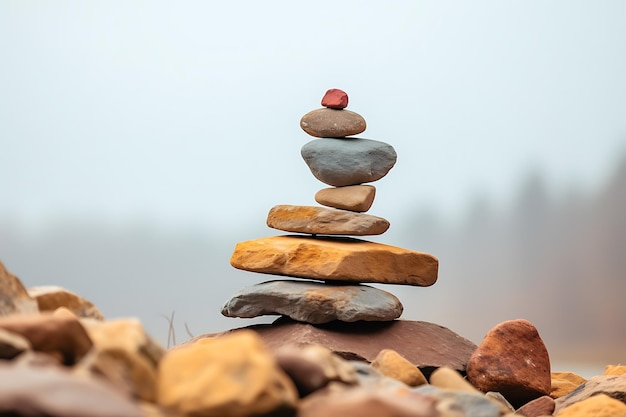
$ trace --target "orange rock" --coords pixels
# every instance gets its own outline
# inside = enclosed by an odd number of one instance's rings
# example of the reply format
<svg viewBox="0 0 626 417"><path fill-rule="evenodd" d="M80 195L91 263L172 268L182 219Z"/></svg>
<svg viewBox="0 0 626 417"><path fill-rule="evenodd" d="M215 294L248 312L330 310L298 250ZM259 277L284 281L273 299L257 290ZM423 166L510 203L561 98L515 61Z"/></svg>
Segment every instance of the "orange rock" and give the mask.
<svg viewBox="0 0 626 417"><path fill-rule="evenodd" d="M15 314L30 314L38 312L37 302L30 296L21 281L14 275L5 269L4 265L0 261L0 294L2 294L2 303L0 303L0 316L5 316Z"/></svg>
<svg viewBox="0 0 626 417"><path fill-rule="evenodd" d="M427 384L427 381L421 370L393 349L383 349L380 352L371 364L371 366L379 371L383 375L400 381L409 386L414 387Z"/></svg>
<svg viewBox="0 0 626 417"><path fill-rule="evenodd" d="M378 235L384 233L390 226L389 222L383 218L366 214L332 208L313 206L285 205L276 205L269 211L266 223L271 228L290 232L314 234L335 235L353 235L357 236L372 235Z"/></svg>
<svg viewBox="0 0 626 417"><path fill-rule="evenodd" d="M619 375L626 374L626 365L607 365L603 374L606 375Z"/></svg>
<svg viewBox="0 0 626 417"><path fill-rule="evenodd" d="M550 396L555 399L562 397L570 393L580 385L586 381L586 379L574 373L568 372L551 372L551 387Z"/></svg>
<svg viewBox="0 0 626 417"><path fill-rule="evenodd" d="M626 404L605 394L602 393L573 404L559 411L555 415L555 417L586 417L590 416L601 417L623 416L626 415Z"/></svg>
<svg viewBox="0 0 626 417"><path fill-rule="evenodd" d="M330 207L358 212L365 212L369 210L374 200L375 196L376 188L370 185L354 185L349 186L326 188L318 191L315 195L315 200L320 204Z"/></svg>
<svg viewBox="0 0 626 417"><path fill-rule="evenodd" d="M275 236L237 243L230 262L233 267L247 271L290 276L295 277L339 281L399 284L418 286L429 286L437 282L438 260L432 255L391 246L352 238L342 238L298 236Z"/></svg>
<svg viewBox="0 0 626 417"><path fill-rule="evenodd" d="M80 296L63 288L56 286L35 286L27 289L29 295L37 301L40 311L54 311L60 307L65 307L79 317L84 318L92 318L98 320L103 320L103 315L94 304Z"/></svg>

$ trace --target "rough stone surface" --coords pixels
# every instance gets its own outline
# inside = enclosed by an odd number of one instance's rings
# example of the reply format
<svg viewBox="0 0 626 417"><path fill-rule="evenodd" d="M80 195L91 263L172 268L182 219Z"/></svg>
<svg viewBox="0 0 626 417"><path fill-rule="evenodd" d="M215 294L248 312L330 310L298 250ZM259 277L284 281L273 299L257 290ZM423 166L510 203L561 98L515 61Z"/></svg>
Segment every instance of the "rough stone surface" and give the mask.
<svg viewBox="0 0 626 417"><path fill-rule="evenodd" d="M55 316L51 313L43 313L38 315L16 315L5 317L0 317L0 329L17 334L28 340L33 350L50 354L65 364L72 365L82 358L91 348L93 344L86 331L77 319L60 317Z"/></svg>
<svg viewBox="0 0 626 417"><path fill-rule="evenodd" d="M283 371L290 377L295 384L301 397L308 395L313 392L326 386L331 382L339 382L350 385L357 384L357 378L355 369L346 361L326 348L320 345L306 345L298 347L294 345L282 347L276 351L275 356L278 364Z"/></svg>
<svg viewBox="0 0 626 417"><path fill-rule="evenodd" d="M364 118L357 113L346 110L340 110L329 108L321 108L309 112L302 117L300 121L300 126L306 133L312 136L322 138L341 138L358 134L364 132L366 128L366 123Z"/></svg>
<svg viewBox="0 0 626 417"><path fill-rule="evenodd" d="M224 316L233 317L251 318L263 315L285 315L295 320L315 324L325 323L335 320L347 322L353 322L361 320L370 321L389 321L400 317L403 307L400 301L393 295L385 291L365 285L331 285L313 281L275 280L244 288L238 292L224 304L221 311Z"/></svg>
<svg viewBox="0 0 626 417"><path fill-rule="evenodd" d="M96 348L103 350L123 350L133 355L140 355L146 359L153 367L157 365L165 353L165 349L147 334L141 323L138 319L131 318L123 319L109 320L104 322L93 320L82 320Z"/></svg>
<svg viewBox="0 0 626 417"><path fill-rule="evenodd" d="M372 361L371 366L379 371L382 375L393 378L409 386L415 387L428 383L422 372L414 365L394 350L390 349L384 349L379 352L376 358Z"/></svg>
<svg viewBox="0 0 626 417"><path fill-rule="evenodd" d="M621 417L626 416L626 404L622 401L613 398L605 394L598 394L567 407L555 413L555 417Z"/></svg>
<svg viewBox="0 0 626 417"><path fill-rule="evenodd" d="M5 316L13 314L33 314L38 312L37 302L30 297L26 289L19 279L8 271L0 261L0 316Z"/></svg>
<svg viewBox="0 0 626 417"><path fill-rule="evenodd" d="M313 344L318 344L326 347L345 359L372 362L382 349L393 349L421 370L427 377L434 368L446 366L461 372L465 371L467 361L476 348L475 344L445 327L432 323L420 321L396 320L389 322L364 322L346 323L337 321L321 325L313 325L294 321L287 318L281 318L270 324L260 324L227 331L226 333L248 330L254 330L272 351L284 346L294 344L298 346ZM214 335L204 335L191 339L187 344L202 338L216 336Z"/></svg>
<svg viewBox="0 0 626 417"><path fill-rule="evenodd" d="M343 238L296 236L277 236L258 239L237 243L230 260L232 266L239 269L255 272L334 281L365 282L412 285L417 286L430 286L437 281L438 259L431 255L387 245L350 238Z"/></svg>
<svg viewBox="0 0 626 417"><path fill-rule="evenodd" d="M626 365L607 365L603 373L605 375L621 375L626 373Z"/></svg>
<svg viewBox="0 0 626 417"><path fill-rule="evenodd" d="M322 98L321 103L322 106L333 109L345 109L348 105L348 97L347 93L342 90L338 89L329 89Z"/></svg>
<svg viewBox="0 0 626 417"><path fill-rule="evenodd" d="M372 207L376 192L376 188L371 185L353 185L349 186L326 188L318 191L315 195L315 201L320 204L325 206L357 212L366 212Z"/></svg>
<svg viewBox="0 0 626 417"><path fill-rule="evenodd" d="M385 219L380 217L338 209L313 206L283 205L278 205L269 210L266 223L268 227L289 232L329 235L353 235L357 236L374 235L379 235L385 232L391 224Z"/></svg>
<svg viewBox="0 0 626 417"><path fill-rule="evenodd" d="M331 389L335 387L326 388L318 391L303 400L296 417L345 417L349 416L370 417L440 417L441 415L436 408L438 402L436 398L410 391L408 387L402 388L385 388L365 386L359 386L349 389Z"/></svg>
<svg viewBox="0 0 626 417"><path fill-rule="evenodd" d="M551 387L550 361L547 350L534 325L526 320L519 319L507 321L499 324L489 331L470 359L467 366L467 377L470 383L483 392L496 391L501 392L513 406L518 407L538 397L549 394Z"/></svg>
<svg viewBox="0 0 626 417"><path fill-rule="evenodd" d="M562 397L568 394L577 388L577 387L586 382L586 379L574 373L568 372L551 372L551 387L550 396L555 399Z"/></svg>
<svg viewBox="0 0 626 417"><path fill-rule="evenodd" d="M183 415L192 416L239 417L265 415L294 409L298 397L296 388L292 382L277 365L275 360L257 335L250 331L243 331L219 337L200 340L193 344L170 350L162 360L159 367L158 382L158 393L159 403L166 408Z"/></svg>
<svg viewBox="0 0 626 417"><path fill-rule="evenodd" d="M626 404L626 374L621 375L601 375L593 377L565 396L555 400L555 415L557 415L560 411L569 407L574 404L592 397L604 394Z"/></svg>
<svg viewBox="0 0 626 417"><path fill-rule="evenodd" d="M93 303L74 293L58 286L38 286L28 288L28 294L37 301L38 305L40 311L53 311L60 307L65 307L79 317L84 318L91 318L99 320L103 320L103 315Z"/></svg>
<svg viewBox="0 0 626 417"><path fill-rule="evenodd" d="M348 186L377 181L385 176L395 164L397 158L397 154L392 146L384 142L368 139L353 138L349 139L316 139L309 142L301 148L301 155L314 176L319 180L329 185L336 186Z"/></svg>
<svg viewBox="0 0 626 417"><path fill-rule="evenodd" d="M51 365L46 358L42 360L28 360L0 361L0 414L10 416L90 417L143 417L141 410L134 402L115 387L102 380L82 376L71 372L63 367Z"/></svg>
<svg viewBox="0 0 626 417"><path fill-rule="evenodd" d="M554 413L555 405L554 399L549 396L542 396L525 404L519 408L516 412L516 414L526 417L533 417L550 416Z"/></svg>

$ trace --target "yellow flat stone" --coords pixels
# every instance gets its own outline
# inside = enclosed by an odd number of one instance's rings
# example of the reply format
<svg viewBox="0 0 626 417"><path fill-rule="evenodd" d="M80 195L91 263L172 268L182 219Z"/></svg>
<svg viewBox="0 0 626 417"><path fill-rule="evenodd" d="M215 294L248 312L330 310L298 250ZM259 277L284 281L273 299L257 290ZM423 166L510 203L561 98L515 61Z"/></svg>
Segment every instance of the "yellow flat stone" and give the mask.
<svg viewBox="0 0 626 417"><path fill-rule="evenodd" d="M396 284L419 286L430 286L436 282L438 270L438 259L432 255L383 244L351 238L318 237L306 236L276 236L241 242L237 244L230 260L232 266L246 271L323 280Z"/></svg>

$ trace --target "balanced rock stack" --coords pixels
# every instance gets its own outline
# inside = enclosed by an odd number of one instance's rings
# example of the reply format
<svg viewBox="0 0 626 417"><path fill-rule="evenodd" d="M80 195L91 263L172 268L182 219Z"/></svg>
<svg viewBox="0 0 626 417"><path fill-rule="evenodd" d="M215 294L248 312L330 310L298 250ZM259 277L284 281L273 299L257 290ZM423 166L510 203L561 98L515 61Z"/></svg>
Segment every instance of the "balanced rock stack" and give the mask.
<svg viewBox="0 0 626 417"><path fill-rule="evenodd" d="M268 237L237 243L230 261L232 266L246 271L300 278L306 280L273 280L242 289L224 304L222 311L224 316L249 318L264 315L283 315L299 322L318 324L334 321L349 322L363 321L376 322L394 321L402 314L402 303L391 293L361 283L401 284L416 286L430 286L436 282L439 261L432 255L355 238L353 236L380 235L388 229L390 224L386 219L363 213L370 209L374 200L376 189L371 183L384 177L395 164L397 156L393 147L385 142L354 137L366 130L366 122L361 115L345 109L348 103L347 93L337 89L330 89L322 99L323 107L305 114L299 122L303 130L315 138L301 148L302 157L315 177L331 187L322 189L315 194L315 199L321 206L277 205L268 212L267 225L275 229L298 234Z"/></svg>

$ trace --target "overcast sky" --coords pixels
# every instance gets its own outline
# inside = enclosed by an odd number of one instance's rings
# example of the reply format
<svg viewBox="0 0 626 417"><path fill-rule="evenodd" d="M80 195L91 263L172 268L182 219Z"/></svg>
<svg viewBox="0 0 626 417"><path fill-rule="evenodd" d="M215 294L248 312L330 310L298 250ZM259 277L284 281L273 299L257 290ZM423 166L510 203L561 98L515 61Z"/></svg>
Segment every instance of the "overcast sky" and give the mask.
<svg viewBox="0 0 626 417"><path fill-rule="evenodd" d="M377 198L370 212L393 221L398 210L422 204L453 215L464 209L475 193L483 193L499 204L507 203L528 171L542 170L555 194L573 188L592 189L609 176L619 154L626 150L626 2L620 1L227 1L0 1L0 214L32 225L57 216L83 216L119 221L142 219L170 226L189 224L234 229L249 221L264 223L267 212L274 204L315 204L313 194L326 186L314 178L300 156L300 148L312 138L299 129L300 116L318 107L327 88L343 88L351 97L348 109L362 114L369 126L360 137L385 141L395 147L399 159L388 175L377 183Z"/></svg>

